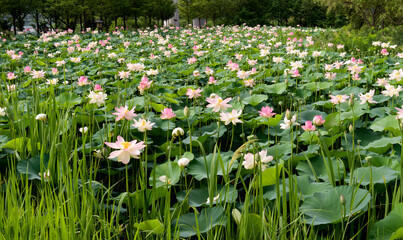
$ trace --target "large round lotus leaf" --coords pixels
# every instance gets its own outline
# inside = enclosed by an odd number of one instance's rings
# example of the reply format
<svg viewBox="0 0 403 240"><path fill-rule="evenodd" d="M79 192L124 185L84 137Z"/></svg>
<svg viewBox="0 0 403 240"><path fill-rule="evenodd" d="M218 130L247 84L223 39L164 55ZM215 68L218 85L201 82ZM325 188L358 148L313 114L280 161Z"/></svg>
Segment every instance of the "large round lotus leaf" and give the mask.
<svg viewBox="0 0 403 240"><path fill-rule="evenodd" d="M254 94L250 96L243 99L242 102L245 104L249 104L253 106L256 106L262 102L268 99L268 97L267 95L259 94Z"/></svg>
<svg viewBox="0 0 403 240"><path fill-rule="evenodd" d="M402 239L403 237L403 203L398 203L394 208L388 215L388 216L374 224L371 228L370 231L370 235L371 239L383 240L392 239Z"/></svg>
<svg viewBox="0 0 403 240"><path fill-rule="evenodd" d="M298 164L296 168L300 176L301 175L307 175L314 179L314 173L315 171L317 177L325 181L329 181L330 176L328 176L328 171L330 174L330 166L327 159L325 160L329 167L329 172L327 169L323 159L320 156L309 159L312 166L312 169L310 165L307 161L300 161ZM331 161L332 166L335 180L337 181L341 179L341 178L344 174L344 167L343 163L339 160L332 158Z"/></svg>
<svg viewBox="0 0 403 240"><path fill-rule="evenodd" d="M339 223L342 218L347 218L361 211L365 211L367 209L367 205L370 201L371 197L368 191L354 186L337 186L339 187L332 188L325 192L317 193L310 197L307 197L300 208L301 212L304 214L306 223L313 225L330 224ZM345 200L345 205L343 206L340 200L341 196L343 196Z"/></svg>
<svg viewBox="0 0 403 240"><path fill-rule="evenodd" d="M147 233L162 234L164 231L164 225L157 219L153 219L151 220L147 220L139 223L135 223L134 227L140 230L140 231L149 232Z"/></svg>
<svg viewBox="0 0 403 240"><path fill-rule="evenodd" d="M266 93L273 94L273 93L277 94L281 94L286 91L287 87L287 84L284 82L280 82L282 83L277 83L270 85L265 85L263 88Z"/></svg>
<svg viewBox="0 0 403 240"><path fill-rule="evenodd" d="M300 192L304 198L311 196L316 193L319 192L324 192L333 186L329 183L325 182L313 182L310 178L309 176L305 175L303 176L298 176L297 179L297 185Z"/></svg>
<svg viewBox="0 0 403 240"><path fill-rule="evenodd" d="M49 155L45 154L42 160L40 155L37 155L29 159L20 161L17 165L17 169L20 174L26 174L29 180L36 179L41 180L41 178L40 174L43 175L42 173L46 172L49 160ZM42 163L42 167L41 169L41 165Z"/></svg>
<svg viewBox="0 0 403 240"><path fill-rule="evenodd" d="M262 181L261 185L263 186L267 186L276 184L277 180L279 177L281 170L283 166L283 163L273 166L266 169L262 172ZM258 188L259 186L259 181L256 181L255 183L255 187Z"/></svg>
<svg viewBox="0 0 403 240"><path fill-rule="evenodd" d="M158 165L155 169L152 170L149 181L150 181L150 184L152 187L154 182L153 177L155 173L155 186L158 187L168 185L173 185L177 183L179 181L180 177L180 169L179 165L175 162L167 161L166 163Z"/></svg>
<svg viewBox="0 0 403 240"><path fill-rule="evenodd" d="M174 219L171 225L174 231L178 231L180 237L187 238L195 235L199 233L205 233L213 228L218 225L225 226L227 221L227 218L225 214L223 206L215 206L217 207L206 208L202 210L200 214L194 213L185 214L179 217L179 219Z"/></svg>
<svg viewBox="0 0 403 240"><path fill-rule="evenodd" d="M371 182L371 176L372 178L372 183L376 184L377 183L381 184L388 183L393 180L397 179L398 173L398 172L386 166L378 167L373 166L369 167L363 167L355 169L354 172L353 179L353 183L360 184L364 186L368 186ZM350 183L350 178L348 177L347 176L346 182ZM371 169L372 171L372 177L371 174Z"/></svg>
<svg viewBox="0 0 403 240"><path fill-rule="evenodd" d="M378 131L382 132L383 131L388 131L396 133L399 133L399 123L395 116L388 116L383 118L382 118L374 122L370 127L373 131Z"/></svg>
<svg viewBox="0 0 403 240"><path fill-rule="evenodd" d="M56 103L60 105L58 106L65 107L72 107L72 106L80 104L82 102L82 98L75 94L71 92L65 92L56 97Z"/></svg>
<svg viewBox="0 0 403 240"><path fill-rule="evenodd" d="M207 178L207 171L210 174L211 163L213 159L213 154L210 154L206 156L206 161L205 163L204 157L198 157L191 161L187 168L187 172L199 181L205 178ZM230 164L233 154L232 150L228 152L221 152L220 154L216 154L216 157L221 158L222 162L222 163L218 164L217 175L223 176L224 171L226 174L229 170L229 172L238 167L238 163L236 160L231 166ZM207 161L207 167L208 171L207 169L206 171L206 163Z"/></svg>
<svg viewBox="0 0 403 240"><path fill-rule="evenodd" d="M183 202L186 198L187 197L188 204L193 207L197 207L201 206L206 203L209 196L208 189L207 187L203 187L199 189L193 189L188 192L186 191L182 191L177 194L176 197L179 202ZM235 202L238 196L238 193L236 189L232 187L228 188L221 186L217 186L217 194L213 195L216 196L219 194L219 199L213 203L227 202L230 203Z"/></svg>
<svg viewBox="0 0 403 240"><path fill-rule="evenodd" d="M394 144L396 144L400 143L401 139L400 135L399 137L392 137L394 138L387 137L383 137L380 139L374 141L365 146L359 148L366 150L380 154L382 154L389 150Z"/></svg>
<svg viewBox="0 0 403 240"><path fill-rule="evenodd" d="M301 120L304 122L307 121L312 121L315 116L318 115L322 116L323 119L325 119L327 115L326 113L316 110L306 110L308 111L304 111L300 113Z"/></svg>

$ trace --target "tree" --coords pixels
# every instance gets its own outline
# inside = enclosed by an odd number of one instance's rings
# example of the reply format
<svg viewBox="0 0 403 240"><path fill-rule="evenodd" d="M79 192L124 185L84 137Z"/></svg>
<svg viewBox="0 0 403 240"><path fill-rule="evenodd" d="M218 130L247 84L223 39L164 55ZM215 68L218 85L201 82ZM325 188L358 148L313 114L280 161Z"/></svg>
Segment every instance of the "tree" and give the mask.
<svg viewBox="0 0 403 240"><path fill-rule="evenodd" d="M179 12L180 16L187 20L187 24L190 24L190 22L195 16L195 0L179 0L178 5Z"/></svg>
<svg viewBox="0 0 403 240"><path fill-rule="evenodd" d="M367 25L371 27L378 28L380 23L386 16L386 8L390 3L395 1L383 0L316 0L328 7L328 11L337 8L341 9L347 7L347 10L351 10L355 14L361 18Z"/></svg>
<svg viewBox="0 0 403 240"><path fill-rule="evenodd" d="M30 5L31 5L31 1L27 0L1 0L0 3L1 8L2 8L5 13L11 15L14 33L15 35L17 31L17 26L19 30L23 30L24 22L25 17L26 17L31 10Z"/></svg>

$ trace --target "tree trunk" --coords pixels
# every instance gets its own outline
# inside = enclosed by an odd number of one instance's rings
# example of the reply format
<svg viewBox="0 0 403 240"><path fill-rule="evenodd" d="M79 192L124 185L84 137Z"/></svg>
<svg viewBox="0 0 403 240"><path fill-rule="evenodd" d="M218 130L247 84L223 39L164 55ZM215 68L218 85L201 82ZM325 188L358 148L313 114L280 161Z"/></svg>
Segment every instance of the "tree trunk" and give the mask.
<svg viewBox="0 0 403 240"><path fill-rule="evenodd" d="M39 14L38 9L35 10L35 14L36 28L37 35L39 38L39 26L40 28L39 23Z"/></svg>
<svg viewBox="0 0 403 240"><path fill-rule="evenodd" d="M16 25L16 20L14 15L13 14L12 18L14 30L14 34L16 35L17 34Z"/></svg>
<svg viewBox="0 0 403 240"><path fill-rule="evenodd" d="M84 30L87 28L87 24L86 11L84 11L83 14Z"/></svg>

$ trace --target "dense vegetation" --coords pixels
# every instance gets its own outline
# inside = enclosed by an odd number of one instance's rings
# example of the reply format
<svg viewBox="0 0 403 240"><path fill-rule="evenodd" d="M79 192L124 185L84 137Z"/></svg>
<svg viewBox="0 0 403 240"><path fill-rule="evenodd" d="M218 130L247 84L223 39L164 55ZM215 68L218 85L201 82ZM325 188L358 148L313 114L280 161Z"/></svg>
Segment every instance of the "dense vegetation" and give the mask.
<svg viewBox="0 0 403 240"><path fill-rule="evenodd" d="M403 237L402 144L403 100L401 96L403 77L403 50L401 46L374 40L382 37L375 34L350 36L346 31L315 28L220 26L207 29L179 28L159 28L137 31L116 30L109 33L88 30L77 35L71 31L48 32L37 38L31 35L16 35L11 39L1 38L0 57L0 237L4 239L177 239L183 238L220 239L398 239Z"/></svg>
<svg viewBox="0 0 403 240"><path fill-rule="evenodd" d="M35 19L33 26L41 32L46 26L52 29L70 29L84 31L87 27L96 28L95 20L101 19L104 23L104 30L117 26L133 28L159 26L163 25L163 21L172 17L176 8L180 10L181 26L191 23L193 18L206 18L210 25L225 24L239 25L245 23L250 26L265 25L325 27L340 27L348 24L357 29L364 25L374 29L381 29L388 26L396 26L402 24L403 14L403 6L400 0L355 0L351 1L345 0L179 0L176 4L171 0L28 0L0 0L0 16L10 16L2 20L1 28L5 30L15 26L22 31L25 17L29 14Z"/></svg>

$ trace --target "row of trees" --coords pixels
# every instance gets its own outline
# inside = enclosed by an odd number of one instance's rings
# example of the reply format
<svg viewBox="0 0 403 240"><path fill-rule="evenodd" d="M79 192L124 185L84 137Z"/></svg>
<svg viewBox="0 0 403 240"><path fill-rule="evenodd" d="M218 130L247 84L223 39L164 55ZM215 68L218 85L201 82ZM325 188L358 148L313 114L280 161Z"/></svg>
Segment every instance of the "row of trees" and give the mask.
<svg viewBox="0 0 403 240"><path fill-rule="evenodd" d="M329 11L336 11L344 14L349 17L350 22L354 22L359 24L359 26L363 24L376 29L382 28L387 25L403 25L403 0L315 0L324 6L328 8Z"/></svg>
<svg viewBox="0 0 403 240"><path fill-rule="evenodd" d="M250 25L260 24L313 26L328 27L338 27L353 21L358 26L365 24L371 27L380 28L386 25L403 23L403 5L400 0L180 0L176 1L172 0L0 0L0 16L4 16L0 26L4 29L14 26L14 30L23 28L25 19L29 14L34 20L36 29L41 31L44 25L54 29L59 28L82 30L88 27L95 27L95 20L101 19L105 28L119 25L136 28L157 25L163 25L164 21L174 16L175 10L179 8L181 24L190 24L194 18L204 18L212 24L239 24L246 23Z"/></svg>
<svg viewBox="0 0 403 240"><path fill-rule="evenodd" d="M12 30L23 29L24 24L24 20L28 15L32 16L35 20L34 28L41 31L43 26L47 26L53 29L62 28L78 29L83 30L88 27L96 28L95 21L99 19L103 20L103 26L107 28L114 23L118 26L118 20L122 22L123 27L126 28L129 19L134 21L134 28L139 27L138 21L142 16L143 26L147 25L160 24L164 21L172 17L176 8L173 0L0 0L0 16L3 16L3 29L7 24L7 17L9 17L8 27L15 26Z"/></svg>

